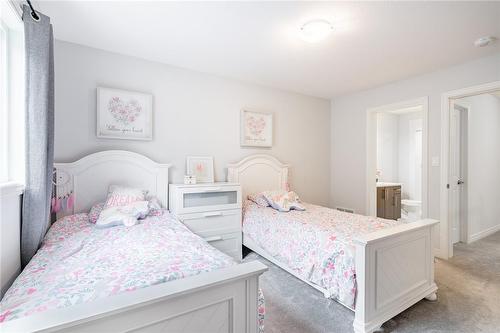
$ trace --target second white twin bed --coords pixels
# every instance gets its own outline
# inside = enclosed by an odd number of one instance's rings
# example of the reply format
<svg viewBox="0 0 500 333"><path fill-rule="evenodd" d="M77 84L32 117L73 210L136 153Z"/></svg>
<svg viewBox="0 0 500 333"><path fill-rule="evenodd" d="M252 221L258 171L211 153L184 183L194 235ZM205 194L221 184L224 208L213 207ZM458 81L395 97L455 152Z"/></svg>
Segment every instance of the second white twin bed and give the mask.
<svg viewBox="0 0 500 333"><path fill-rule="evenodd" d="M303 203L305 210L291 210L285 213L275 209L292 198L286 197L290 186L288 178L289 166L268 155L252 155L228 167L228 181L241 183L244 198L251 197L244 205L243 218L243 244L252 250L331 298L355 311L354 332L372 332L380 327L383 323L424 298L435 300L437 287L434 281L434 269L432 247L432 229L439 221L427 219L408 224L394 221L347 213L324 207ZM258 199L264 195L268 203ZM274 202L273 195L281 202Z"/></svg>

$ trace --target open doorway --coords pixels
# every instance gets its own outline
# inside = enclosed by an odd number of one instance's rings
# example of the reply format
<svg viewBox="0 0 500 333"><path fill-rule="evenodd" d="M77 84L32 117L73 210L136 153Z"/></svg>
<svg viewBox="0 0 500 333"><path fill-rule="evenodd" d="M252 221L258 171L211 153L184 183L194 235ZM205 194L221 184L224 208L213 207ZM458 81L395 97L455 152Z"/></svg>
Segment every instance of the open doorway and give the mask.
<svg viewBox="0 0 500 333"><path fill-rule="evenodd" d="M467 249L470 243L500 232L500 222L497 218L500 214L500 206L497 201L500 196L500 130L500 81L489 84L468 88L444 94L443 98L442 169L441 186L442 210L441 215L440 248L444 250L444 258L452 257L455 250Z"/></svg>
<svg viewBox="0 0 500 333"><path fill-rule="evenodd" d="M421 219L427 215L427 109L427 98L420 99L389 105L368 110L367 122L367 210L369 215L406 222L411 222Z"/></svg>
<svg viewBox="0 0 500 333"><path fill-rule="evenodd" d="M451 240L454 245L460 242L467 244L488 236L500 230L500 222L498 218L500 214L500 206L498 202L500 195L500 90L451 100L453 105L450 111L450 162L449 166L450 174L449 202L450 220L452 229Z"/></svg>

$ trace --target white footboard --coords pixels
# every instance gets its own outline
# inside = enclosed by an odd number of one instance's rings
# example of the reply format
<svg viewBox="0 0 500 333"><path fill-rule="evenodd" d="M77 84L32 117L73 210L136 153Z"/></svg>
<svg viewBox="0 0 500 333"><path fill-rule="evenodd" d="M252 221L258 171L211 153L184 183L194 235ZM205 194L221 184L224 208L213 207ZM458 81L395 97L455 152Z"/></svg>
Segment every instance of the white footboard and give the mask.
<svg viewBox="0 0 500 333"><path fill-rule="evenodd" d="M356 267L357 293L354 326L355 333L363 333L372 332L380 327L383 323L427 296L433 297L437 289L434 279L434 268L432 248L432 228L439 221L427 219L382 230L359 237L355 239L356 251Z"/></svg>
<svg viewBox="0 0 500 333"><path fill-rule="evenodd" d="M149 332L180 332L239 332L254 333L258 331L257 314L258 290L258 277L268 268L258 261L254 261L183 279L173 281L71 307L49 311L4 323L0 327L0 332Z"/></svg>

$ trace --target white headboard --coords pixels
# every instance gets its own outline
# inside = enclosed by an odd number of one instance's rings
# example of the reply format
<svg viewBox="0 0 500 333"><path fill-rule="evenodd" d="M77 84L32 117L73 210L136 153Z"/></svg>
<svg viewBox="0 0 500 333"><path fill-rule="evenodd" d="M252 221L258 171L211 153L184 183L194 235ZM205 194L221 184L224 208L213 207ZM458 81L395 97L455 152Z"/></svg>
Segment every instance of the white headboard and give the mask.
<svg viewBox="0 0 500 333"><path fill-rule="evenodd" d="M115 150L109 150L88 155L72 163L53 163L56 170L56 187L58 196L73 190L74 196L74 204L73 211L66 211L63 215L88 211L94 203L105 201L109 185L116 184L148 190L150 195L154 195L160 200L164 207L167 207L168 199L168 173L170 164L159 164L140 154L127 151Z"/></svg>
<svg viewBox="0 0 500 333"><path fill-rule="evenodd" d="M272 156L263 154L258 154L254 155L251 155L236 163L228 165L228 182L237 182L241 184L243 198L252 193L268 190L284 189L288 189L288 165L282 163Z"/></svg>

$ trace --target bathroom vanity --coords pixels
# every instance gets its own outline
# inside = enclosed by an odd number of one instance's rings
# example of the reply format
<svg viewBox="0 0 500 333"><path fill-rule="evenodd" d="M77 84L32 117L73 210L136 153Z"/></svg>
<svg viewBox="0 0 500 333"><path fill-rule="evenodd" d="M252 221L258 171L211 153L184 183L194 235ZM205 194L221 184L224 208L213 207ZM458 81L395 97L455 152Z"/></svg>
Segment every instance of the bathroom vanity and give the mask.
<svg viewBox="0 0 500 333"><path fill-rule="evenodd" d="M396 220L401 218L401 183L395 183L377 182L377 217Z"/></svg>

